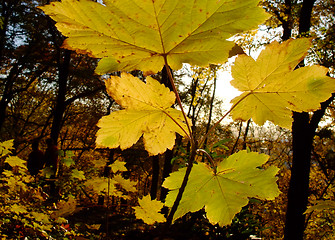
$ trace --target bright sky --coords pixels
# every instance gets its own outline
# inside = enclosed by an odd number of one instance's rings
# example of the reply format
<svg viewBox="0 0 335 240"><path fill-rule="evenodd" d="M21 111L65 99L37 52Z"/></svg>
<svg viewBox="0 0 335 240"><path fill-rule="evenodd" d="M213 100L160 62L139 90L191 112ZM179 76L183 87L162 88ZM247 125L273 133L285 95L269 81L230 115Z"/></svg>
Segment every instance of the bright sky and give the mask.
<svg viewBox="0 0 335 240"><path fill-rule="evenodd" d="M240 93L237 89L232 86L231 86L230 82L232 79L232 77L229 71L225 71L221 70L217 73L218 75L217 86L216 93L217 97L221 99L223 102L223 107L227 109L225 110L229 110L230 106L231 106L230 101L235 97L239 95L240 95Z"/></svg>

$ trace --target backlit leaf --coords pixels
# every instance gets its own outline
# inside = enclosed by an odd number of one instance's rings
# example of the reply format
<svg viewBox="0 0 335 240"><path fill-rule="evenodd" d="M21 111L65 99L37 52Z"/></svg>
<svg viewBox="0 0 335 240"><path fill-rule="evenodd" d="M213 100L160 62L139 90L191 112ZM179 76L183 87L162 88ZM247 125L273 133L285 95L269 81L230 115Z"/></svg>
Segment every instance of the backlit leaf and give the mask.
<svg viewBox="0 0 335 240"><path fill-rule="evenodd" d="M275 176L279 169L273 166L263 170L256 168L262 165L268 160L269 156L262 154L244 151L241 151L232 155L218 164L216 174L210 167L203 163L199 163L194 165L190 175L189 180L178 208L174 216L174 220L184 215L188 212L196 212L204 207L209 221L213 224L217 223L221 226L230 224L235 214L241 211L242 207L248 203L248 198L273 199L280 194L277 185ZM177 195L185 174L186 168L183 168L173 173L163 182L163 187L168 188L170 191L166 199L166 205L170 207L172 206Z"/></svg>
<svg viewBox="0 0 335 240"><path fill-rule="evenodd" d="M259 0L182 0L104 0L104 4L86 0L64 0L60 2L54 2L40 8L47 14L56 21L58 30L68 38L63 45L67 48L82 53L87 53L97 58L102 58L98 65L97 72L104 73L120 70L122 71L141 70L148 73L156 73L162 69L165 56L171 69L179 69L184 62L201 66L209 64L224 63L228 57L228 52L235 44L226 40L235 34L248 30L255 29L267 19L269 15L258 6Z"/></svg>
<svg viewBox="0 0 335 240"><path fill-rule="evenodd" d="M114 112L109 115L102 118L98 124L100 128L97 134L97 145L105 147L127 149L137 142L142 135L145 147L149 154L154 155L165 152L167 148L171 150L175 142L175 132L185 136L183 129L188 129L183 120L182 112L171 107L175 100L175 94L157 81L150 77L147 78L145 83L129 74L123 73L121 77L113 76L106 81L107 91L111 97L125 109Z"/></svg>
<svg viewBox="0 0 335 240"><path fill-rule="evenodd" d="M308 66L299 68L294 70L297 65L307 54L307 52L311 45L311 39L302 38L294 40L289 40L281 44L274 42L268 45L266 49L262 51L256 61L249 56L245 55L240 55L236 60L232 70L233 79L230 83L243 93L232 100L233 105L240 102L231 112L232 116L235 120L239 119L244 120L251 118L258 124L261 125L267 120L286 128L291 128L292 118L292 111L303 112L313 111L320 108L320 103L328 99L335 90L335 79L326 76L328 69L321 66Z"/></svg>
<svg viewBox="0 0 335 240"><path fill-rule="evenodd" d="M143 197L143 198L138 200L139 204L139 206L133 207L135 211L136 218L138 219L142 219L144 223L149 224L153 224L156 222L165 222L166 220L163 214L159 213L159 212L162 208L165 205L161 202L156 200L151 200L150 196L148 195Z"/></svg>

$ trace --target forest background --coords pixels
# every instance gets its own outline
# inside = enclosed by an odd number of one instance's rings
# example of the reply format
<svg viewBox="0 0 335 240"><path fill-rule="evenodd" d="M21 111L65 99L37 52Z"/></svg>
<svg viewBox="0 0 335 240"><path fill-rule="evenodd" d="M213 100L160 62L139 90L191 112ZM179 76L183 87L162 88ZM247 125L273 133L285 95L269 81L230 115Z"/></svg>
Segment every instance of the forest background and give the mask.
<svg viewBox="0 0 335 240"><path fill-rule="evenodd" d="M149 239L157 234L154 227L144 224L134 217L132 206L136 205L135 198L150 194L152 199L164 199L167 193L166 189L160 187L163 180L174 170L185 165L189 149L188 143L178 138L174 149L156 156L149 156L144 150L141 142L127 150L111 149L96 149L95 143L98 119L120 108L107 93L104 84L105 76L101 77L93 72L99 60L62 48L64 38L56 28L54 22L36 6L48 5L49 1L22 1L1 0L0 33L1 94L0 109L0 141L3 142L1 164L2 178L1 213L1 234L9 239L18 239L38 237L42 239L51 236L56 239L84 237L88 239L114 238L118 239L140 237ZM278 183L281 194L273 201L252 200L234 219L232 225L225 227L211 226L200 212L188 215L175 224L169 233L173 238L194 239L202 235L204 239L247 239L252 235L265 239L303 239L334 239L334 212L331 208L331 202L326 202L328 210L313 209L302 215L307 205L312 206L322 200L334 200L333 183L335 179L334 116L333 98L329 98L318 112L295 114L295 121L302 121L302 132L311 132L309 136L299 140L310 155L295 168L293 134L299 135L299 130L291 132L270 123L260 127L250 120L246 123L238 121L221 124L207 141L208 146L220 149L215 157L220 158L246 148L271 155L268 164L279 167ZM235 36L236 41L247 54L262 48L275 39L281 41L301 36L313 36L313 46L304 64L318 64L329 68L329 75L334 76L335 1L300 1L286 0L282 1L264 1L260 3L272 17L258 30ZM193 132L202 136L226 109L216 97L220 89L216 87L218 81L217 72L229 66L212 66L206 68L186 67L175 73L182 102L191 121ZM57 204L49 201L42 188L31 182L27 173L12 169L9 173L5 162L9 152L26 161L33 141L40 140L41 149L45 151L47 138L53 139L61 151L62 174L57 181L61 194ZM291 172L295 170L309 179L307 186L308 202L293 196L301 210L299 218L303 221L298 238L290 235L290 222L298 222L294 217L287 218ZM118 170L122 172L122 180L128 188L118 189L115 177ZM126 163L126 169L115 161L123 159ZM133 71L133 75L143 78L143 72ZM166 79L164 69L156 78ZM306 148L308 139L312 139L310 151ZM104 173L108 182L99 182ZM186 75L192 82L184 82ZM12 160L17 164L22 163L17 159Z"/></svg>

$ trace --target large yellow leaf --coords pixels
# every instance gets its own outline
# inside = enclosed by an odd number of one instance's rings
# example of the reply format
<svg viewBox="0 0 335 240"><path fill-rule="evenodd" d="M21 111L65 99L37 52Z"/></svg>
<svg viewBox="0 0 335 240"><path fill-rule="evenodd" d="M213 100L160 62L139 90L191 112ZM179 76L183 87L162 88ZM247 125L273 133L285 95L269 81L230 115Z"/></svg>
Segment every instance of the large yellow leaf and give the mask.
<svg viewBox="0 0 335 240"><path fill-rule="evenodd" d="M173 92L149 76L146 80L146 84L139 79L129 74L123 73L121 77L113 76L106 81L107 91L115 101L121 105L124 109L119 111L114 112L109 115L102 118L98 124L100 128L97 134L97 145L112 148L118 148L125 149L130 147L137 142L143 134L145 148L152 156L166 151L166 149L172 149L175 142L175 132L185 136L184 130L188 128L183 120L182 112L171 107L175 100L175 96Z"/></svg>
<svg viewBox="0 0 335 240"><path fill-rule="evenodd" d="M243 93L232 100L233 104L239 103L231 112L233 119L247 120L251 117L257 124L262 125L267 120L286 128L290 128L292 121L292 111L305 112L317 110L320 106L320 102L327 100L335 90L335 79L326 76L328 69L321 66L308 66L299 68L294 70L297 65L307 54L307 52L311 45L311 39L302 38L295 40L291 39L280 44L276 42L271 43L265 50L263 50L256 61L248 55L240 55L236 60L232 70L233 79L230 83Z"/></svg>
<svg viewBox="0 0 335 240"><path fill-rule="evenodd" d="M105 0L103 4L87 0L62 0L62 2L55 2L40 8L57 22L57 28L68 38L65 42L64 47L83 53L88 53L93 56L101 59L96 72L103 73L119 70L126 71L137 69L149 73L155 73L161 70L164 63L165 56L172 69L179 69L182 63L187 63L199 65L222 63L227 60L229 50L234 46L233 42L225 41L231 36L240 32L256 28L268 18L268 14L258 6L259 0L129 0Z"/></svg>
<svg viewBox="0 0 335 240"><path fill-rule="evenodd" d="M278 196L280 192L277 186L275 176L279 169L273 166L263 169L258 168L268 161L269 156L252 152L249 153L244 150L230 156L219 163L215 171L209 166L204 163L199 163L194 165L190 174L189 179L184 192L182 198L174 215L174 221L189 212L195 212L205 207L207 217L212 224L218 223L221 226L230 224L235 214L241 211L242 207L246 205L250 198L266 199L271 200ZM162 186L170 190L166 198L165 205L172 207L173 205L186 172L186 168L182 168L171 174L165 180Z"/></svg>

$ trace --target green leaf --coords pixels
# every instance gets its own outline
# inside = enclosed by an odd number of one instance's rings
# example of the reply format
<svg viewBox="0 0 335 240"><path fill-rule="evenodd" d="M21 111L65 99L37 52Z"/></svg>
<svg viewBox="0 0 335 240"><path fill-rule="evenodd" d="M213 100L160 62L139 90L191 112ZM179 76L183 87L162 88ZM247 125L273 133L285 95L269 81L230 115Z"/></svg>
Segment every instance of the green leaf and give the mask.
<svg viewBox="0 0 335 240"><path fill-rule="evenodd" d="M213 224L217 223L221 226L230 224L235 214L241 211L242 207L248 203L248 198L273 199L280 194L277 185L275 176L279 169L273 166L263 170L257 168L262 165L268 160L269 156L264 154L252 153L245 151L241 151L236 153L219 163L215 173L209 166L203 163L194 164L189 179L182 198L177 210L174 216L174 220L184 215L188 212L195 212L205 207L208 219ZM166 205L170 207L173 205L184 177L186 169L184 168L172 173L164 182L162 186L171 190L166 199Z"/></svg>
<svg viewBox="0 0 335 240"><path fill-rule="evenodd" d="M123 73L121 77L112 76L110 79L106 80L106 85L108 93L118 103L125 109L114 112L109 115L102 118L97 125L101 128L98 130L96 142L98 147L120 148L125 149L130 147L137 142L142 134L145 148L149 154L154 155L165 152L168 149L172 149L175 142L175 132L183 136L185 135L184 129L188 129L183 120L184 119L181 111L171 108L175 100L175 95L167 88L151 77L147 77L146 84L139 79L129 74Z"/></svg>
<svg viewBox="0 0 335 240"><path fill-rule="evenodd" d="M235 44L226 40L235 34L256 28L270 16L258 6L259 0L241 0L237 1L227 0L186 0L182 1L178 0L105 0L103 4L87 0L64 0L60 2L54 2L40 8L57 22L56 26L67 38L64 44L66 48L82 53L87 53L97 58L102 58L96 71L102 73L121 71L142 70L148 74L155 73L161 70L164 64L164 58L167 58L168 63L172 69L180 69L183 62L202 66L210 63L214 64L223 63L227 60L229 51Z"/></svg>
<svg viewBox="0 0 335 240"><path fill-rule="evenodd" d="M59 152L59 156L63 157L62 162L68 167L69 167L75 164L75 162L73 158L75 156L73 152L74 151L64 151L60 150Z"/></svg>
<svg viewBox="0 0 335 240"><path fill-rule="evenodd" d="M232 75L234 79L230 83L243 93L231 101L234 104L240 103L231 111L233 119L247 120L251 118L260 126L267 120L268 120L282 127L291 128L292 118L292 111L301 112L313 111L320 108L320 103L328 99L335 90L335 79L326 76L328 69L321 66L308 66L299 68L294 70L298 63L304 59L311 44L311 39L301 38L296 40L290 39L280 44L274 41L263 50L256 61L247 55L242 55L237 58L232 69Z"/></svg>
<svg viewBox="0 0 335 240"><path fill-rule="evenodd" d="M156 222L165 222L166 220L163 214L159 213L159 212L162 208L165 205L161 202L156 200L151 200L150 196L148 195L143 197L143 198L138 200L139 204L139 206L133 207L135 211L136 218L138 219L142 219L144 223L149 224L153 224Z"/></svg>

